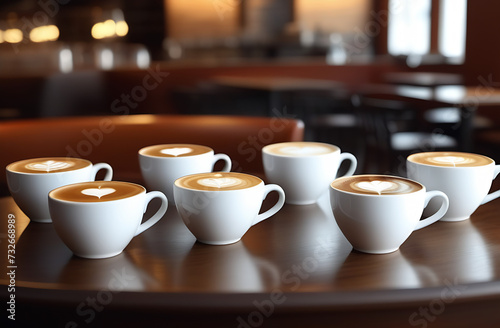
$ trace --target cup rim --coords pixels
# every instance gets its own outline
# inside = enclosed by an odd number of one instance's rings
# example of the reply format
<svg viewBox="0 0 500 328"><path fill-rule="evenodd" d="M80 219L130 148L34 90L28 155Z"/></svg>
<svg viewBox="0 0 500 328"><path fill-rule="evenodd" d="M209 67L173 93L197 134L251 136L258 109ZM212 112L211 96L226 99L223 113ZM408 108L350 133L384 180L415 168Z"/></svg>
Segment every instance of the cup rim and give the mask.
<svg viewBox="0 0 500 328"><path fill-rule="evenodd" d="M14 174L26 175L41 176L52 176L58 174L64 174L73 172L81 170L92 166L94 164L89 160L85 159L76 157L70 157L57 156L53 157L39 157L29 158L21 160L16 161L11 163L6 166L5 170ZM57 159L63 161L63 160L72 159L80 160L86 162L87 162L87 166L78 169L61 171L57 172L58 171L52 172L22 172L10 169L10 167L14 165L24 161L41 160L41 161L46 160L50 160L53 159Z"/></svg>
<svg viewBox="0 0 500 328"><path fill-rule="evenodd" d="M143 147L142 148L138 150L138 154L141 156L152 158L167 159L174 159L191 158L193 157L205 155L211 153L215 153L214 149L208 146L204 145L188 143L171 143L169 144L156 144ZM202 147L207 148L208 151L203 153L199 154L184 156L176 156L172 157L168 156L161 156L146 154L144 154L144 152L151 148L156 147L161 147L159 146L173 147L171 146L182 147L190 147L188 146Z"/></svg>
<svg viewBox="0 0 500 328"><path fill-rule="evenodd" d="M382 197L386 198L393 197L402 197L414 194L422 191L425 192L427 191L425 186L421 183L415 180L404 177L397 176L393 175L375 174L359 174L361 175L346 176L340 177L331 182L329 186L331 190L332 190L346 194L356 195L362 197ZM364 176L369 176L374 177L372 176L378 177L393 178L410 181L420 186L421 188L415 191L410 192L406 193L394 194L365 194L342 190L334 187L333 184L336 181L340 180L344 180L357 177L362 177Z"/></svg>
<svg viewBox="0 0 500 328"><path fill-rule="evenodd" d="M416 153L412 154L407 157L407 161L416 165L418 165L436 168L443 169L471 169L484 167L496 164L494 159L484 155L470 152L448 151L436 151L434 152L424 152ZM417 162L411 159L416 155L420 154L424 153L429 153L427 154L436 153L444 154L442 153L464 154L473 154L473 155L481 157L490 161L490 163L482 165L468 166L443 166Z"/></svg>
<svg viewBox="0 0 500 328"><path fill-rule="evenodd" d="M341 150L339 146L327 143L322 142L308 141L290 141L286 142L283 142L275 143L267 145L262 148L262 152L272 156L288 158L309 158L314 157L327 156L332 154L341 153ZM270 153L268 150L270 148L278 145L295 144L307 144L322 145L331 148L335 148L336 150L328 153L312 155L297 156L281 154Z"/></svg>
<svg viewBox="0 0 500 328"><path fill-rule="evenodd" d="M56 188L52 190L48 193L48 198L53 201L64 203L73 204L80 204L88 206L93 206L90 204L108 204L123 201L146 193L146 188L141 185L134 183L126 181L89 181L85 182L81 182L73 183L61 186ZM60 199L52 197L52 193L60 189L62 189L76 185L83 184L88 184L86 183L97 184L117 183L122 184L132 185L142 188L141 192L130 196L118 199L106 201L98 202L85 202L69 200Z"/></svg>
<svg viewBox="0 0 500 328"><path fill-rule="evenodd" d="M248 190L265 184L263 180L257 176L250 174L246 173L234 172L206 172L202 173L196 173L183 176L175 180L173 184L174 188L179 188L185 190L193 191L198 192L236 192ZM182 180L182 179L197 175L203 175L206 174L221 174L223 175L228 174L246 176L251 176L259 180L259 183L255 185L239 189L231 189L211 190L195 189L178 185L178 181Z"/></svg>

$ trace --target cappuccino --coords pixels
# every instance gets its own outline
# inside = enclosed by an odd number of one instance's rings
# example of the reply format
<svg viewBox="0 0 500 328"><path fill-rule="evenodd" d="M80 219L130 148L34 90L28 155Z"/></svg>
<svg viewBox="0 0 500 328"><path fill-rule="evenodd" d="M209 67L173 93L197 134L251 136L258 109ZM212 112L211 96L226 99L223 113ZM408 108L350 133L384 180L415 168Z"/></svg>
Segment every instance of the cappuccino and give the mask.
<svg viewBox="0 0 500 328"><path fill-rule="evenodd" d="M283 143L272 144L264 147L263 151L273 155L281 156L300 157L316 156L328 154L341 151L338 147L329 144L313 142L285 142Z"/></svg>
<svg viewBox="0 0 500 328"><path fill-rule="evenodd" d="M128 198L145 192L145 190L142 186L130 183L115 181L95 181L93 182L89 182L73 184L60 187L50 192L49 196L54 199L63 201L88 203L93 202L108 202Z"/></svg>
<svg viewBox="0 0 500 328"><path fill-rule="evenodd" d="M185 157L198 155L208 153L212 151L212 149L208 147L200 145L186 144L164 144L162 145L156 145L143 148L139 151L139 154L147 156L162 157Z"/></svg>
<svg viewBox="0 0 500 328"><path fill-rule="evenodd" d="M188 189L210 191L237 190L250 188L262 183L262 179L251 175L232 172L218 172L216 173L203 173L190 175L180 178L175 181L175 185L179 187Z"/></svg>
<svg viewBox="0 0 500 328"><path fill-rule="evenodd" d="M53 173L57 173L78 170L86 167L91 166L91 162L87 160L77 158L61 157L49 157L47 158L38 158L23 160L12 163L7 166L7 170L18 173L39 174Z"/></svg>
<svg viewBox="0 0 500 328"><path fill-rule="evenodd" d="M424 152L422 153L417 153L409 156L407 161L413 162L419 164L435 166L450 167L473 167L489 165L495 162L493 160L485 156L471 153L455 152Z"/></svg>
<svg viewBox="0 0 500 328"><path fill-rule="evenodd" d="M338 190L351 193L370 195L395 195L412 193L423 189L423 186L417 182L393 176L371 175L356 175L358 176L344 177L335 180L331 183L331 187Z"/></svg>

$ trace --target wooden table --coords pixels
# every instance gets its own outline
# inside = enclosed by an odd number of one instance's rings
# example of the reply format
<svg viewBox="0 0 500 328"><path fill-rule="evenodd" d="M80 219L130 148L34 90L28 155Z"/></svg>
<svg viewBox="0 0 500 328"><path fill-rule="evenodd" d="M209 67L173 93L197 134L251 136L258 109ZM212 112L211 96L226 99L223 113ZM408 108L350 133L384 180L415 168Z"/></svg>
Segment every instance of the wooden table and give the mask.
<svg viewBox="0 0 500 328"><path fill-rule="evenodd" d="M383 79L389 83L400 85L426 86L430 87L444 85L463 85L463 77L459 74L450 73L428 72L389 72L383 75Z"/></svg>
<svg viewBox="0 0 500 328"><path fill-rule="evenodd" d="M381 84L377 85L365 85L349 91L354 94L363 94L394 97L401 100L405 100L417 106L421 106L425 108L454 107L459 108L461 112L461 120L453 127L458 131L460 151L473 151L473 139L475 114L478 109L490 108L494 110L500 105L500 89L487 84L475 86L453 85L442 85L431 87L426 86L400 85Z"/></svg>
<svg viewBox="0 0 500 328"><path fill-rule="evenodd" d="M303 78L285 77L248 76L247 76L212 76L209 81L219 86L240 89L250 91L264 92L267 96L269 105L268 111L269 115L276 115L273 110L283 111L286 106L290 107L294 104L287 103L284 99L285 94L289 93L306 92L334 92L343 87L343 83L331 80Z"/></svg>
<svg viewBox="0 0 500 328"><path fill-rule="evenodd" d="M240 242L226 246L210 246L198 243L184 225L173 205L158 224L132 240L123 253L110 259L91 260L75 257L58 238L51 224L31 223L10 197L0 198L1 267L3 271L15 270L15 293L8 292L9 276L3 273L0 280L3 305L2 320L7 321L6 301L13 293L16 304L16 323L69 327L104 326L160 326L269 327L333 327L428 327L487 327L500 323L500 199L484 205L467 221L455 223L440 222L413 233L397 252L384 255L372 255L355 252L337 227L326 196L317 205L299 206L287 205L276 215L250 229ZM7 221L9 216L15 216L15 263L7 264ZM159 204L151 204L151 211ZM269 198L263 206L269 206Z"/></svg>

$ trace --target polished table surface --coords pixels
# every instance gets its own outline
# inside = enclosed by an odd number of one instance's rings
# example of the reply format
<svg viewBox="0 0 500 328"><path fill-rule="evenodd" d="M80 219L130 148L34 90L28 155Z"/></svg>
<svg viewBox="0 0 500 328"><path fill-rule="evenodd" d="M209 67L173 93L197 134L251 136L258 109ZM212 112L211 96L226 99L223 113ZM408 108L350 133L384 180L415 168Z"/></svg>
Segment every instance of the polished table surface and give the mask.
<svg viewBox="0 0 500 328"><path fill-rule="evenodd" d="M318 90L332 90L343 86L343 84L334 80L318 79L304 78L284 77L246 76L214 76L209 79L210 82L223 86L266 91L295 91Z"/></svg>
<svg viewBox="0 0 500 328"><path fill-rule="evenodd" d="M428 72L388 72L383 75L383 79L387 82L391 83L404 85L425 86L454 85L459 85L463 84L463 77L459 74L450 73Z"/></svg>
<svg viewBox="0 0 500 328"><path fill-rule="evenodd" d="M182 323L187 326L273 327L285 325L295 327L331 326L336 323L345 326L422 327L427 325L453 327L475 325L485 327L500 323L500 200L493 201L480 207L469 220L455 223L440 222L413 233L397 252L384 255L370 255L354 251L337 227L326 196L318 204L303 206L285 205L278 214L252 227L238 243L225 246L211 246L198 243L185 226L172 205L163 219L149 230L134 238L122 254L109 259L91 260L75 257L57 236L51 224L33 223L21 212L11 197L0 198L1 267L7 271L7 225L8 215L16 217L15 274L17 321L52 321L63 327L85 326L90 323L104 326L112 324L128 325ZM9 280L4 273L0 280L1 285L9 285ZM7 288L2 287L2 299L8 299ZM263 207L270 206L273 200L267 199ZM153 203L148 210L153 210L158 204Z"/></svg>

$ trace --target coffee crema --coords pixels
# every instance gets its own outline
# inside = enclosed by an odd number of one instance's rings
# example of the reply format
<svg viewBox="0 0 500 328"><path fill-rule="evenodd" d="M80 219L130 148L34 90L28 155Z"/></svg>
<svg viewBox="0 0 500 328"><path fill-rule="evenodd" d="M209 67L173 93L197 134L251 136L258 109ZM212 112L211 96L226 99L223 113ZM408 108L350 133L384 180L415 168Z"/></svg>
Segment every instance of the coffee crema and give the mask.
<svg viewBox="0 0 500 328"><path fill-rule="evenodd" d="M413 154L408 157L408 161L415 163L434 166L451 167L475 167L489 165L495 162L491 159L482 155L472 153L454 152L425 152Z"/></svg>
<svg viewBox="0 0 500 328"><path fill-rule="evenodd" d="M395 195L412 193L423 189L422 185L414 181L398 177L381 175L358 175L356 176L344 177L336 179L331 183L331 187L338 190L353 193L371 195Z"/></svg>
<svg viewBox="0 0 500 328"><path fill-rule="evenodd" d="M36 158L19 161L9 164L6 169L13 172L22 173L38 174L57 173L78 170L89 166L92 164L90 161L83 159L78 158L60 157L49 157L45 158Z"/></svg>
<svg viewBox="0 0 500 328"><path fill-rule="evenodd" d="M209 191L237 190L251 188L263 182L260 178L250 175L241 173L229 172L214 172L212 173L203 173L190 175L179 178L175 181L175 185L187 189Z"/></svg>
<svg viewBox="0 0 500 328"><path fill-rule="evenodd" d="M88 182L72 184L57 188L53 190L49 193L49 197L59 200L73 202L81 202L85 203L94 202L105 202L118 200L128 198L137 195L146 191L142 186L135 184L126 182L114 181L91 181L93 182Z"/></svg>
<svg viewBox="0 0 500 328"><path fill-rule="evenodd" d="M300 157L313 156L323 155L332 153L340 151L338 147L329 144L313 142L286 142L282 143L272 144L264 147L262 150L270 154L282 156Z"/></svg>
<svg viewBox="0 0 500 328"><path fill-rule="evenodd" d="M209 147L200 145L188 144L164 144L160 145L155 145L146 147L139 150L139 153L142 155L158 157L165 157L169 158L184 157L199 155L207 153L213 150Z"/></svg>

